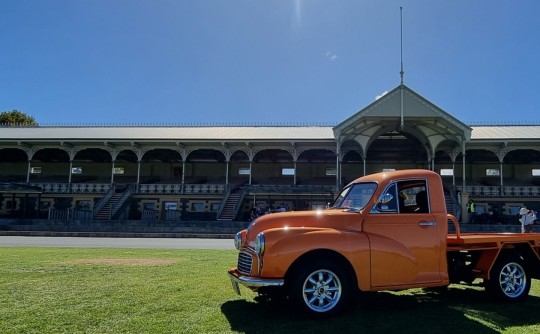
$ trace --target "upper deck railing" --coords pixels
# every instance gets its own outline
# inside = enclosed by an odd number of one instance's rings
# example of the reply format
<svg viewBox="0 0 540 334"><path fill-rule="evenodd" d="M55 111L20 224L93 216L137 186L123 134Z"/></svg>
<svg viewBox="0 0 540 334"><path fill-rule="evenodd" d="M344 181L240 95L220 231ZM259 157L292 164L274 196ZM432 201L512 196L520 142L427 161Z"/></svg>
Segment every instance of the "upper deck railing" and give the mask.
<svg viewBox="0 0 540 334"><path fill-rule="evenodd" d="M139 184L135 189L134 194L163 195L201 194L220 195L224 195L227 188L227 184ZM473 185L464 187L460 186L456 186L456 190L467 193L472 197L479 198L486 198L507 197L514 198L519 197L532 198L540 196L540 186L528 185L491 186L477 185ZM107 183L32 183L29 185L40 187L44 193L51 194L104 194L111 188L111 184ZM289 192L320 192L335 191L335 186L321 185L320 186L314 185L307 186L303 185L290 186L278 185L254 185L250 186L250 191L261 192L283 191L287 188Z"/></svg>
<svg viewBox="0 0 540 334"><path fill-rule="evenodd" d="M514 198L518 197L531 198L538 197L540 194L540 186L526 186L522 185L500 186L491 186L476 185L472 186L467 186L464 188L461 186L456 186L456 189L462 192L467 193L472 197L478 198L501 197L509 197Z"/></svg>
<svg viewBox="0 0 540 334"><path fill-rule="evenodd" d="M135 189L134 194L147 194L151 195L168 194L176 195L185 194L209 194L220 195L225 193L226 185L224 184L140 184ZM66 183L31 183L32 186L40 187L43 193L50 194L103 194L111 189L111 184L107 183L74 183L70 184Z"/></svg>

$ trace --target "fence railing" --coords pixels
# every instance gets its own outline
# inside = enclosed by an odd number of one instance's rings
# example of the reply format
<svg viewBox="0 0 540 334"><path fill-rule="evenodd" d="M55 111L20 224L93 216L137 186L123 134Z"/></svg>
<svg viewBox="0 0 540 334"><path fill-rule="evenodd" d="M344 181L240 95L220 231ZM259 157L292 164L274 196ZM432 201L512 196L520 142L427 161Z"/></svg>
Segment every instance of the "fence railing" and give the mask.
<svg viewBox="0 0 540 334"><path fill-rule="evenodd" d="M51 220L68 220L70 217L70 211L69 209L59 210L50 208L48 211L48 219Z"/></svg>
<svg viewBox="0 0 540 334"><path fill-rule="evenodd" d="M179 210L166 210L164 214L164 219L168 221L173 221L180 220L181 218L181 211Z"/></svg>
<svg viewBox="0 0 540 334"><path fill-rule="evenodd" d="M145 209L144 211L143 209L141 220L157 220L158 218L159 211L155 210L151 210Z"/></svg>

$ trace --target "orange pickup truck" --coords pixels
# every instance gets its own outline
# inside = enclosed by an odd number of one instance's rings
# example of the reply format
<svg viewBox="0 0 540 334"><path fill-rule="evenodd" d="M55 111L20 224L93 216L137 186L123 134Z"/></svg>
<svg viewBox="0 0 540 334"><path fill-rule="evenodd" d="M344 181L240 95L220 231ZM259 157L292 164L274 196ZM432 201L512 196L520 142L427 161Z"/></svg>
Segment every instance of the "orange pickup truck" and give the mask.
<svg viewBox="0 0 540 334"><path fill-rule="evenodd" d="M398 290L422 287L442 287L451 284L470 284L476 279L481 279L487 291L500 299L511 301L521 300L529 294L532 278L540 279L540 234L490 233L461 233L457 219L447 213L441 177L436 173L426 170L405 170L368 175L360 178L343 188L330 208L325 210L277 213L262 216L236 235L234 242L239 252L237 266L228 271L235 291L240 294L239 284L268 297L284 296L305 312L315 316L323 316L338 313L356 291ZM448 234L449 221L455 226L455 233Z"/></svg>

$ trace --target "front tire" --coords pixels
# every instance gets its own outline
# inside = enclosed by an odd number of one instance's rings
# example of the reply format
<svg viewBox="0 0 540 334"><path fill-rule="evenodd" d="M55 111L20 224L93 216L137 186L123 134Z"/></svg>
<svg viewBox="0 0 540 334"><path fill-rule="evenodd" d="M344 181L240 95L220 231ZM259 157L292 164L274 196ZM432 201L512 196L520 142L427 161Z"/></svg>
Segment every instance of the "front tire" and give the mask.
<svg viewBox="0 0 540 334"><path fill-rule="evenodd" d="M290 289L290 295L294 303L306 314L316 317L323 317L333 315L340 311L349 299L351 290L349 277L346 275L346 271L338 264L325 261L325 262L306 264L300 267L294 275Z"/></svg>
<svg viewBox="0 0 540 334"><path fill-rule="evenodd" d="M522 262L518 257L504 257L497 261L492 269L490 277L486 287L488 290L495 298L506 301L520 301L528 296L531 285L531 279L528 275Z"/></svg>

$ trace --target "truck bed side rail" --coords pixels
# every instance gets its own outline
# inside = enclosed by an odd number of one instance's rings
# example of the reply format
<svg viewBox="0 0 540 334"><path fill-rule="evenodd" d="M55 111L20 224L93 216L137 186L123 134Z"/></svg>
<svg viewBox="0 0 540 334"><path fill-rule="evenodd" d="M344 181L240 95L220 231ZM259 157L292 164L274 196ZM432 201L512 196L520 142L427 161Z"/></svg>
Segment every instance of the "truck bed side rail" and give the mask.
<svg viewBox="0 0 540 334"><path fill-rule="evenodd" d="M457 239L460 239L460 228L459 223L457 219L454 215L450 214L447 214L447 219L452 221L454 225L455 229L455 231Z"/></svg>

